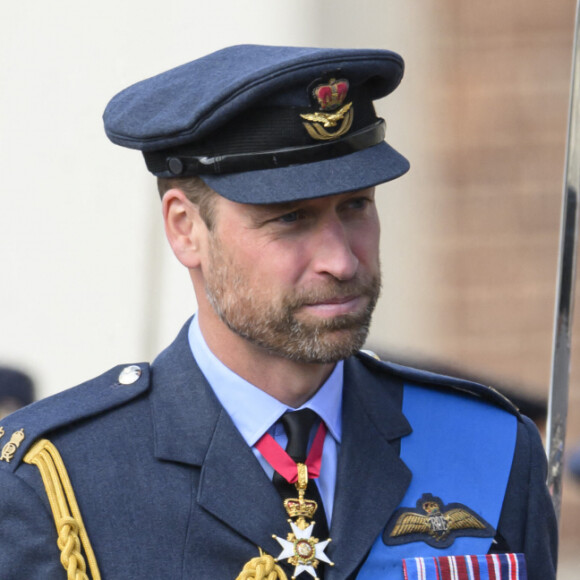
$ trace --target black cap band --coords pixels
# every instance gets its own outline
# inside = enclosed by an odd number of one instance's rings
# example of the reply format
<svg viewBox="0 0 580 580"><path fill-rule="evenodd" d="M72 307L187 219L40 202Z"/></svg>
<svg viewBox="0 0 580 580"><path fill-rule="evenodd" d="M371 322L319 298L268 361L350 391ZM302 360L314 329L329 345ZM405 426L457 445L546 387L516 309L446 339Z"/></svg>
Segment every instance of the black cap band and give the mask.
<svg viewBox="0 0 580 580"><path fill-rule="evenodd" d="M143 152L149 170L157 175L180 177L210 174L216 175L256 170L272 169L294 165L327 160L349 154L376 145L384 140L387 125L383 119L379 119L373 124L334 141L330 141L312 145L292 147L262 151L206 156L169 154L165 152Z"/></svg>

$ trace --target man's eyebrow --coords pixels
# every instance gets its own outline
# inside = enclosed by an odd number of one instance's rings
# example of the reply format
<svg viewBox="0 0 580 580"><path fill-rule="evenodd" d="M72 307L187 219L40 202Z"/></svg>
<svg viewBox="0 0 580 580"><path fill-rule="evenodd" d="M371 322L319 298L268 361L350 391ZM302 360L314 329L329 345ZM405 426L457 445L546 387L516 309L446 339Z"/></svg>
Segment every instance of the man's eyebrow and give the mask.
<svg viewBox="0 0 580 580"><path fill-rule="evenodd" d="M251 218L255 220L266 218L273 215L282 215L289 212L294 211L299 207L300 203L299 201L294 201L290 202L286 202L271 204L253 204L249 206L249 213Z"/></svg>
<svg viewBox="0 0 580 580"><path fill-rule="evenodd" d="M297 200L291 201L278 203L264 204L259 204L252 206L259 210L263 211L267 213L276 213L283 212L294 209L302 203L304 203L304 200Z"/></svg>

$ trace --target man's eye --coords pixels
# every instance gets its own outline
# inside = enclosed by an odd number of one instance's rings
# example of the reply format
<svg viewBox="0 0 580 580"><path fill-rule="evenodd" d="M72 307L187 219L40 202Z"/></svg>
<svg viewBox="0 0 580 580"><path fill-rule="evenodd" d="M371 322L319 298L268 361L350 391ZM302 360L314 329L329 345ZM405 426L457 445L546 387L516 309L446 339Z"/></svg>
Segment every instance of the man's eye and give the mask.
<svg viewBox="0 0 580 580"><path fill-rule="evenodd" d="M362 198L355 198L349 201L348 206L352 209L364 209L370 202L369 198L365 198L361 197Z"/></svg>
<svg viewBox="0 0 580 580"><path fill-rule="evenodd" d="M294 211L283 215L276 219L279 221L283 223L293 223L297 221L303 217L303 212L298 211Z"/></svg>

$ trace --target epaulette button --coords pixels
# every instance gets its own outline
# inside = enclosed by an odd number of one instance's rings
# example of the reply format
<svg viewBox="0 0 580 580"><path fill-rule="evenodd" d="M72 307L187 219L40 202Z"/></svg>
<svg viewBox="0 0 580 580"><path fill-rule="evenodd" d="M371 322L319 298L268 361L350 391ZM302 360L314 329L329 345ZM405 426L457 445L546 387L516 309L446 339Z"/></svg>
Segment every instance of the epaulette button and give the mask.
<svg viewBox="0 0 580 580"><path fill-rule="evenodd" d="M130 385L136 382L140 378L142 371L140 367L136 365L131 365L124 368L120 373L118 379L119 384L124 385Z"/></svg>

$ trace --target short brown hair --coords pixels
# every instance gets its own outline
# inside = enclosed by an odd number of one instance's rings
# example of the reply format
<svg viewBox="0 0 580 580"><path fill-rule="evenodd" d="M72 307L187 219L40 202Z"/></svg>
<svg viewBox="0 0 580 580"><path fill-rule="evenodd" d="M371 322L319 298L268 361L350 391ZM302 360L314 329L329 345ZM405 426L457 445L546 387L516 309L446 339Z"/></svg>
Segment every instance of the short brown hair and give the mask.
<svg viewBox="0 0 580 580"><path fill-rule="evenodd" d="M207 227L211 230L214 224L215 210L215 204L217 193L211 188L198 176L193 177L175 178L157 178L157 185L161 199L169 189L178 189L184 192L188 200L192 203L198 206L200 215Z"/></svg>

